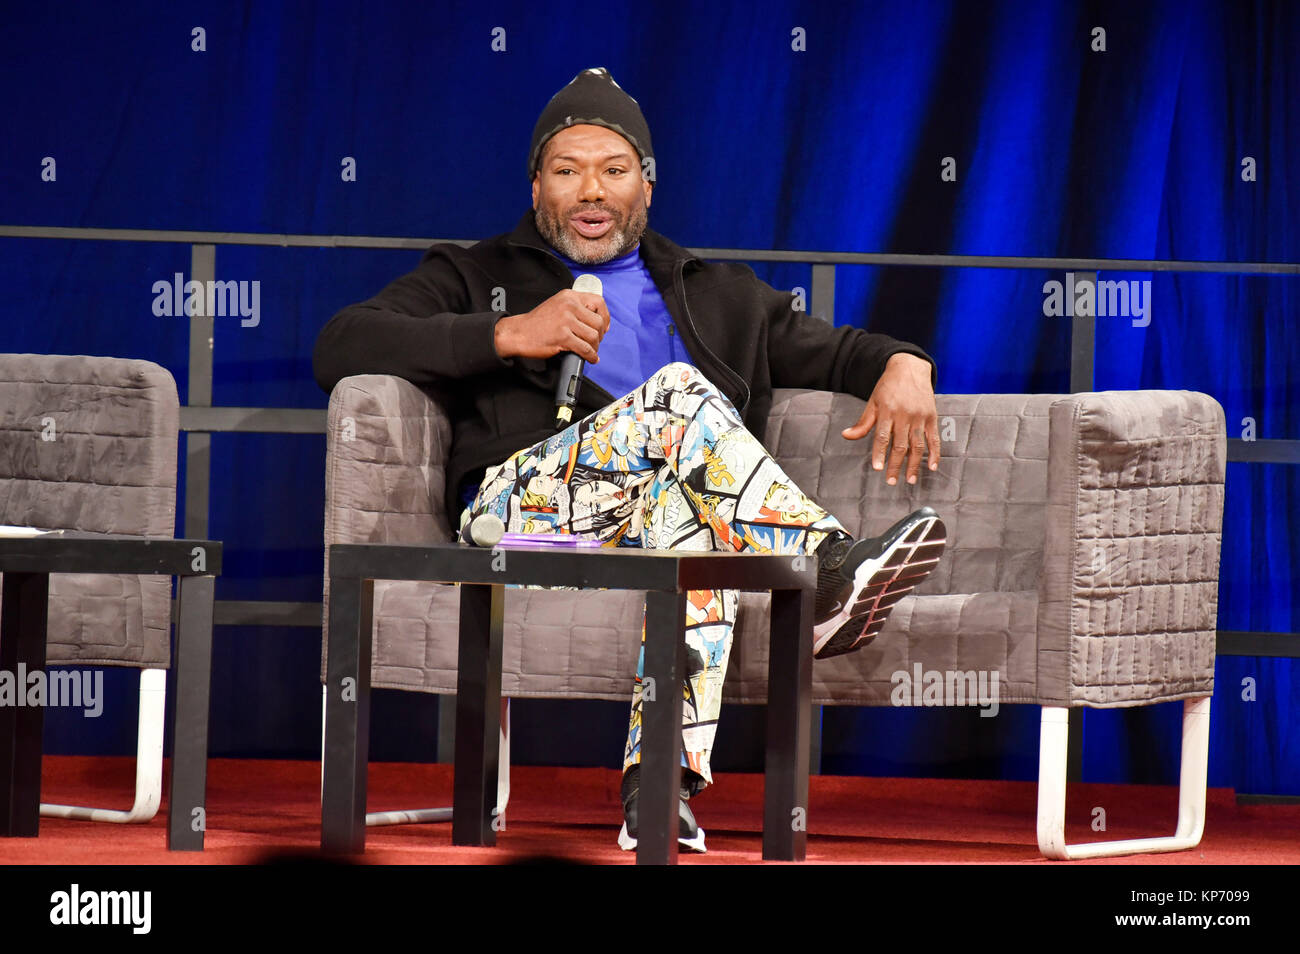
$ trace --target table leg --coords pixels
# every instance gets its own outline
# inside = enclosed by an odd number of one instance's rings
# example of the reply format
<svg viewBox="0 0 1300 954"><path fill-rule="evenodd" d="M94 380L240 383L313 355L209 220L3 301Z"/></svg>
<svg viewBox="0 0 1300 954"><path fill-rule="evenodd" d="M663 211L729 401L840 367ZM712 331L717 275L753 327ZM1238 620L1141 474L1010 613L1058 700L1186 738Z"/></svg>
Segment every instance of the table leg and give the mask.
<svg viewBox="0 0 1300 954"><path fill-rule="evenodd" d="M772 593L771 609L766 743L763 849L764 860L801 861L805 858L810 755L812 636L813 593L803 590L779 590Z"/></svg>
<svg viewBox="0 0 1300 954"><path fill-rule="evenodd" d="M214 586L214 575L178 577L178 604L173 661L175 693L172 722L173 737L168 814L168 850L203 851L206 825L206 777L209 731Z"/></svg>
<svg viewBox="0 0 1300 954"><path fill-rule="evenodd" d="M638 801L637 864L675 864L678 856L679 803L683 689L685 669L685 628L686 594L649 592L646 601L642 706L640 787Z"/></svg>
<svg viewBox="0 0 1300 954"><path fill-rule="evenodd" d="M38 836L44 711L42 704L27 705L28 674L44 672L46 657L46 630L48 603L48 574L8 572L3 575L2 608L0 612L0 679L12 680L13 698L0 700L0 837L33 837Z"/></svg>
<svg viewBox="0 0 1300 954"><path fill-rule="evenodd" d="M454 845L493 846L496 842L496 832L506 824L504 818L497 817L501 682L504 605L504 585L461 584L455 737L452 841Z"/></svg>
<svg viewBox="0 0 1300 954"><path fill-rule="evenodd" d="M324 851L359 853L364 851L368 764L374 581L355 578L331 578L330 589L322 807L321 847Z"/></svg>

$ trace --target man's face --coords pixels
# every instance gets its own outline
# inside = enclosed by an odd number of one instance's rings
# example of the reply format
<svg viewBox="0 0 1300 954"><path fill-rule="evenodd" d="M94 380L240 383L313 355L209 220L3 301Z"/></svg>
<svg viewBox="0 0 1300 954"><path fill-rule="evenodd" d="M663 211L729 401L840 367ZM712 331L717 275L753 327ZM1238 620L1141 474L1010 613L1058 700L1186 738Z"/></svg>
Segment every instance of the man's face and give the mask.
<svg viewBox="0 0 1300 954"><path fill-rule="evenodd" d="M652 183L643 179L637 152L625 138L603 126L577 125L561 130L546 143L537 175L533 178L532 195L538 231L549 244L575 262L590 265L601 264L630 252L640 240L647 223L647 211L651 201Z"/></svg>

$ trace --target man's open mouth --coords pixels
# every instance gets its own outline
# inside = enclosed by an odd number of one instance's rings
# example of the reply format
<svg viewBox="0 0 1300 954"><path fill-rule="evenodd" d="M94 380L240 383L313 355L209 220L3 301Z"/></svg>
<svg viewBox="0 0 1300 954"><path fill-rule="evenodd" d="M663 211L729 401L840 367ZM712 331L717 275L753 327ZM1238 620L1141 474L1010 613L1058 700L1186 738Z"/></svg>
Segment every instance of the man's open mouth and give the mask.
<svg viewBox="0 0 1300 954"><path fill-rule="evenodd" d="M613 227L614 221L613 216L608 213L600 212L585 212L576 214L570 218L570 222L574 229L582 236L589 239L597 239L602 237Z"/></svg>

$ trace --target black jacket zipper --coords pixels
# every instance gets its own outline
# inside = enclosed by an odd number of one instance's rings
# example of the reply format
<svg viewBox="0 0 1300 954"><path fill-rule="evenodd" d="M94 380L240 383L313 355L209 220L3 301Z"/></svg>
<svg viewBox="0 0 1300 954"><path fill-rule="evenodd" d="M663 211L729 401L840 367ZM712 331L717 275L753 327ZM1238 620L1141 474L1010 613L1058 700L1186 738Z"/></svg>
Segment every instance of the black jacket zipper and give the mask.
<svg viewBox="0 0 1300 954"><path fill-rule="evenodd" d="M676 263L675 276L675 289L681 302L685 321L697 345L717 366L729 376L734 384L738 385L739 391L744 396L738 409L742 419L751 398L751 393L748 383L735 371L708 348L695 325L690 312L684 285L684 269L687 259L678 259Z"/></svg>

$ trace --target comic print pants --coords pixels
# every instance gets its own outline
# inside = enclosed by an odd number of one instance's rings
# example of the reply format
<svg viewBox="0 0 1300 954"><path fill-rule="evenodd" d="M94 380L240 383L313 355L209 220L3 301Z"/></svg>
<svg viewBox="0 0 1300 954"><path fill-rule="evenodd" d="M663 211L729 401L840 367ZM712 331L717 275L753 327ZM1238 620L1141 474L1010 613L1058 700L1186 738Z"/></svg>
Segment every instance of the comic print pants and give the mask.
<svg viewBox="0 0 1300 954"><path fill-rule="evenodd" d="M677 362L660 369L640 388L540 443L520 451L486 473L470 514L495 513L513 533L572 533L604 541L604 545L694 551L744 551L774 554L810 552L841 523L803 495L745 426L730 401L693 366ZM683 764L711 783L709 759L714 739L739 598L736 590L689 591L685 626L687 657L683 715ZM645 621L624 758L624 769L640 761L641 706Z"/></svg>

